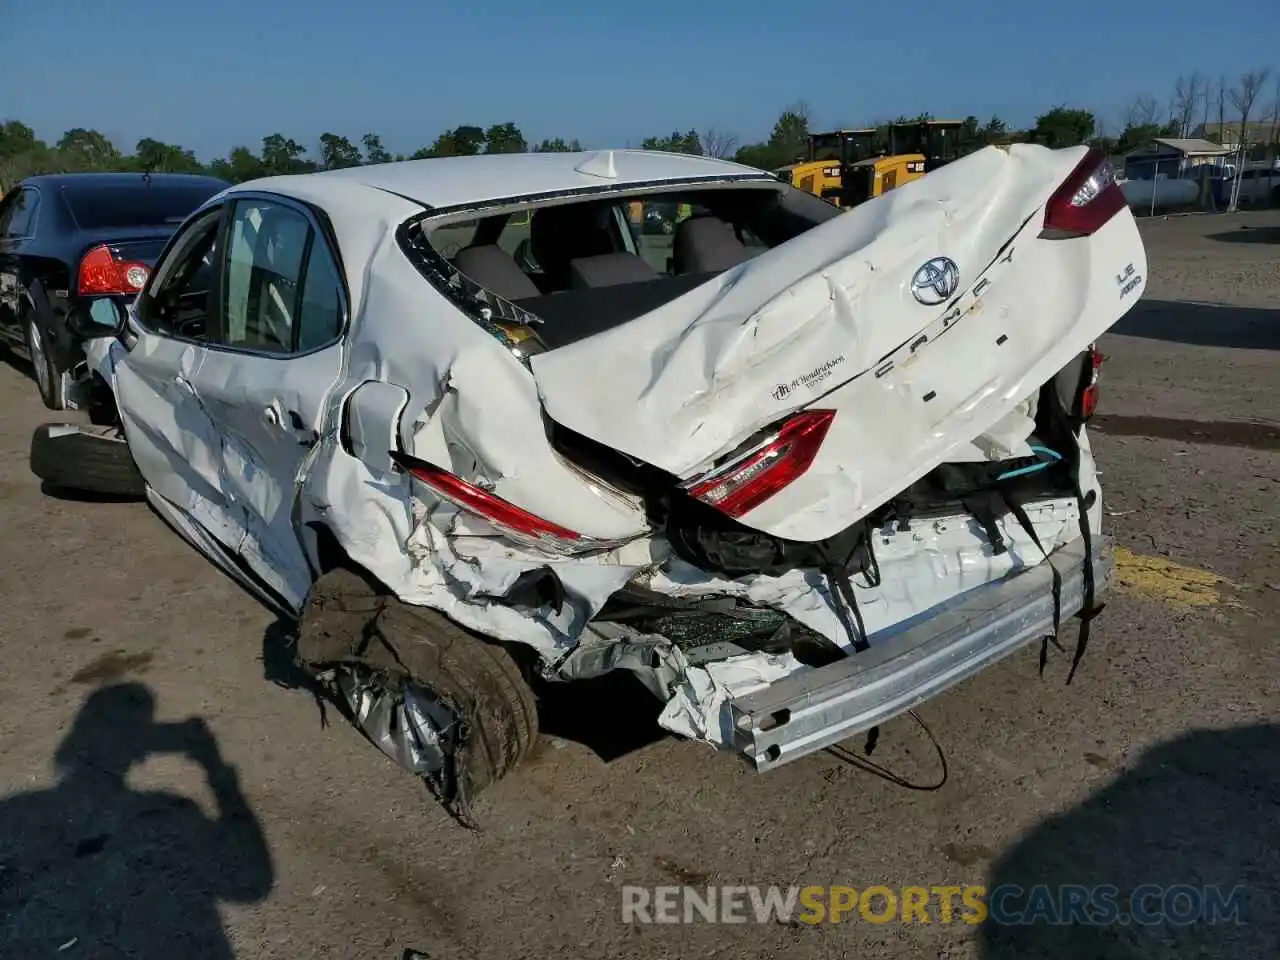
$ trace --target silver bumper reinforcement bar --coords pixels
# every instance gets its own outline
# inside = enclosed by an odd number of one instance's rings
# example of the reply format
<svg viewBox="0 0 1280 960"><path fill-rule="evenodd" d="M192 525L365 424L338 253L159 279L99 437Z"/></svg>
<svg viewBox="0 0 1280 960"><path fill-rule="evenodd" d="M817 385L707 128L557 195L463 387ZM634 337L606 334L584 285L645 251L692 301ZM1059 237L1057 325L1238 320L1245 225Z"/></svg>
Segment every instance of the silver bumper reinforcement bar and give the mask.
<svg viewBox="0 0 1280 960"><path fill-rule="evenodd" d="M1083 541L1076 540L1051 553L1047 562L1015 572L1000 580L973 590L934 616L901 632L870 649L830 665L797 673L731 702L735 748L762 772L829 746L907 711L1053 630L1052 564L1061 574L1061 622L1065 622L1083 607ZM1101 596L1110 583L1114 565L1114 542L1109 538L1095 535L1093 561L1096 595Z"/></svg>

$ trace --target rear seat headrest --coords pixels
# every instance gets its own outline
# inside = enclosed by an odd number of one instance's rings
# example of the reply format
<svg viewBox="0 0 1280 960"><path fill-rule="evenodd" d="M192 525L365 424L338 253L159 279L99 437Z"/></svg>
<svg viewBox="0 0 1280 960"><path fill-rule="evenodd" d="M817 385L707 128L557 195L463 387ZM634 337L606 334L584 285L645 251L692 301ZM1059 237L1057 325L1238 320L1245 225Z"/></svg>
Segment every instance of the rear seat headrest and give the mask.
<svg viewBox="0 0 1280 960"><path fill-rule="evenodd" d="M638 256L625 252L617 252L572 260L570 264L570 289L596 288L655 279L660 275L651 266Z"/></svg>
<svg viewBox="0 0 1280 960"><path fill-rule="evenodd" d="M534 281L524 273L512 257L497 245L478 245L464 248L455 256L454 265L459 271L484 288L507 300L514 300L539 296L540 292Z"/></svg>
<svg viewBox="0 0 1280 960"><path fill-rule="evenodd" d="M735 234L732 226L720 218L709 215L699 215L685 220L679 224L673 238L672 261L676 273L681 274L719 272L737 265L751 258L752 254Z"/></svg>

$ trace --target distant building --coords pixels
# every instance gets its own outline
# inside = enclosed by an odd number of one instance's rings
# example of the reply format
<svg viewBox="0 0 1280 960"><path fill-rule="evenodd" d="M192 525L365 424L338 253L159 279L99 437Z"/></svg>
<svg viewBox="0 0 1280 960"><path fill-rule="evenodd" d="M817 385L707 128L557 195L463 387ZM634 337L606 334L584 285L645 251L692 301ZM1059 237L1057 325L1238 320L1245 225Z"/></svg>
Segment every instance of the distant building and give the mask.
<svg viewBox="0 0 1280 960"><path fill-rule="evenodd" d="M1239 121L1221 123L1214 122L1201 124L1192 132L1195 137L1220 143L1233 150L1238 149L1241 143L1241 126ZM1246 125L1245 145L1251 147L1263 146L1275 142L1280 126L1275 119L1251 121Z"/></svg>
<svg viewBox="0 0 1280 960"><path fill-rule="evenodd" d="M1125 177L1131 180L1153 180L1159 177L1180 178L1200 174L1199 167L1220 167L1232 150L1207 140L1198 138L1157 138L1125 155Z"/></svg>

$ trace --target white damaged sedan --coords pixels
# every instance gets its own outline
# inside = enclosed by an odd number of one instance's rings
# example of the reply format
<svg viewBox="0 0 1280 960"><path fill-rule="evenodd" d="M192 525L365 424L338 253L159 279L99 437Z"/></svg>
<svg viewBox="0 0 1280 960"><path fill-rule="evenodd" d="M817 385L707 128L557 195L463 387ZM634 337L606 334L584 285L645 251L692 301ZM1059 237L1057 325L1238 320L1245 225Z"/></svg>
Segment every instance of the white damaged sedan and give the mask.
<svg viewBox="0 0 1280 960"><path fill-rule="evenodd" d="M32 470L54 485L139 492L202 553L298 625L297 659L334 687L366 735L455 806L516 765L537 736L532 685L630 669L665 703L661 725L771 768L878 725L1037 639L1043 656L1063 620L1080 618L1073 673L1112 568L1086 426L1095 404L1100 356L1091 344L1141 297L1147 267L1142 242L1108 163L1091 149L986 148L846 213L754 169L706 158L638 151L484 156L394 163L242 183L209 200L176 233L126 316L106 301L75 320L93 370L79 393L98 428L46 425L32 439ZM670 235L642 230L650 206L678 212Z"/></svg>

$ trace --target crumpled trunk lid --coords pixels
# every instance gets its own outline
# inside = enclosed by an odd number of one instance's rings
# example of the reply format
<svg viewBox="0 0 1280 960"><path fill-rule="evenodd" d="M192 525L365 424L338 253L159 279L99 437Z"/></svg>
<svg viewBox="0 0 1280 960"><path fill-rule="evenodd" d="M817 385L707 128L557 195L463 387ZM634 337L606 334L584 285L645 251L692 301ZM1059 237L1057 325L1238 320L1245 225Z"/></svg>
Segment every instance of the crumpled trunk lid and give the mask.
<svg viewBox="0 0 1280 960"><path fill-rule="evenodd" d="M1132 216L1123 210L1092 237L1040 239L1044 204L1088 152L1016 145L1007 151L988 147L800 235L625 325L531 360L544 410L559 424L682 478L696 475L757 431L806 406L838 411L819 455L804 476L745 516L742 522L778 536L815 541L843 529L995 426L1140 298L1140 284L1122 292L1115 278L1132 266L1128 279L1146 276L1145 256ZM929 290L912 292L922 266L947 257L960 274L954 292L944 298Z"/></svg>

